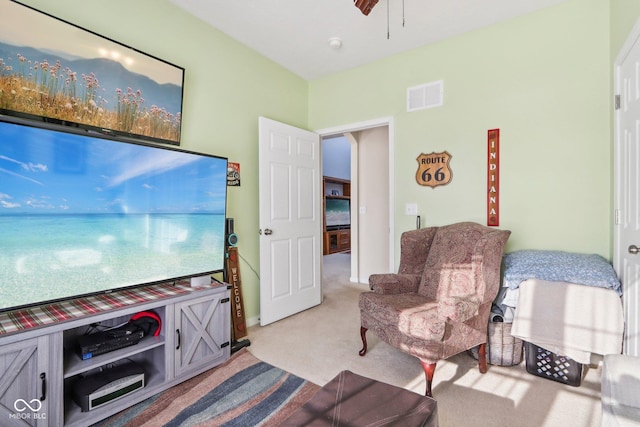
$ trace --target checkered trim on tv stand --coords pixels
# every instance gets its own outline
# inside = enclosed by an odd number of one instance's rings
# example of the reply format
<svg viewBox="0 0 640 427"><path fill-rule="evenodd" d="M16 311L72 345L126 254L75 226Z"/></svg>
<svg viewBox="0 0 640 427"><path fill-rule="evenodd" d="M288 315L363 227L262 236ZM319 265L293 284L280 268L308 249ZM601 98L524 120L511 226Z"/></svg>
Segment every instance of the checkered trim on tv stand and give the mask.
<svg viewBox="0 0 640 427"><path fill-rule="evenodd" d="M70 320L128 306L176 296L190 293L204 288L191 288L186 281L178 283L166 283L79 298L22 309L0 313L0 336L56 323Z"/></svg>

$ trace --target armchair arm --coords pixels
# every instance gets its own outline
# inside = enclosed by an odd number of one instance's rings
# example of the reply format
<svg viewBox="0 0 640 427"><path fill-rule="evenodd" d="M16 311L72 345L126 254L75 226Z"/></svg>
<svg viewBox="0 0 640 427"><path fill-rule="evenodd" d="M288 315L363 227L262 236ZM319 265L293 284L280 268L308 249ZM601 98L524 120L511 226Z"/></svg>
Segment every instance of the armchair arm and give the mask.
<svg viewBox="0 0 640 427"><path fill-rule="evenodd" d="M477 295L469 295L467 296L453 296L440 298L438 301L438 306L437 311L439 316L460 322L464 322L469 319L477 315L481 302Z"/></svg>
<svg viewBox="0 0 640 427"><path fill-rule="evenodd" d="M386 274L374 274L370 275L369 280L370 288L373 292L381 294L396 294L417 292L421 278L421 276L416 274L396 274L388 273Z"/></svg>

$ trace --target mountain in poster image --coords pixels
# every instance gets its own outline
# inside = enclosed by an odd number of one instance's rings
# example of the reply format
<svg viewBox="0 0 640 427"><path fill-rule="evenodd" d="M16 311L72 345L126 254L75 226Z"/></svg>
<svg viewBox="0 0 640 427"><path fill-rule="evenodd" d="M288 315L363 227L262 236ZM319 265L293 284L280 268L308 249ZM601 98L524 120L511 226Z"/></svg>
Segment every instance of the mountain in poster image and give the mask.
<svg viewBox="0 0 640 427"><path fill-rule="evenodd" d="M133 92L140 91L144 101L143 108L150 109L154 105L174 115L181 112L182 104L182 87L175 84L161 84L143 75L132 72L128 70L118 62L104 58L87 59L83 58L71 58L63 54L57 54L28 47L16 46L0 42L0 76L22 74L25 78L30 79L30 64L36 62L41 63L46 61L52 66L59 60L64 71L67 67L78 76L76 83L79 91L83 84L82 75L94 74L98 80L99 88L97 94L107 100L106 109L114 109L117 104L116 90L120 89L125 94L130 87ZM24 56L27 62L20 62L18 55Z"/></svg>

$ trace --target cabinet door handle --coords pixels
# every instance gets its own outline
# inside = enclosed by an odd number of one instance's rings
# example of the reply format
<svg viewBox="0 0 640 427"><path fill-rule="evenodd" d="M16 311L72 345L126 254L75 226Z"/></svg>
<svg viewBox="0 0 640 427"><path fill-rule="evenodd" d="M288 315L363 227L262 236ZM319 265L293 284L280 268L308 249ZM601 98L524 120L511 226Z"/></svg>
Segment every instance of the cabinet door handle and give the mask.
<svg viewBox="0 0 640 427"><path fill-rule="evenodd" d="M40 374L41 381L42 395L40 398L40 401L44 401L46 398L47 381L46 380L46 372L45 374L44 372Z"/></svg>
<svg viewBox="0 0 640 427"><path fill-rule="evenodd" d="M179 350L181 345L181 339L180 330L178 329L176 329L177 339L177 343L176 350Z"/></svg>

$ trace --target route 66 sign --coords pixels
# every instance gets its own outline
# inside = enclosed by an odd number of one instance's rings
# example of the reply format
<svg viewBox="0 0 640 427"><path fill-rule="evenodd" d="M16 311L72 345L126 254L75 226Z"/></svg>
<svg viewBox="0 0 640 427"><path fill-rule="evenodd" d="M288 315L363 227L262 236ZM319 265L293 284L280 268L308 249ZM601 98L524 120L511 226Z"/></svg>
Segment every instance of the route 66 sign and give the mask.
<svg viewBox="0 0 640 427"><path fill-rule="evenodd" d="M416 158L419 165L416 174L416 180L418 184L425 186L434 187L450 183L452 179L452 172L449 163L450 163L451 155L445 151L440 153L434 153L426 154L422 153Z"/></svg>

